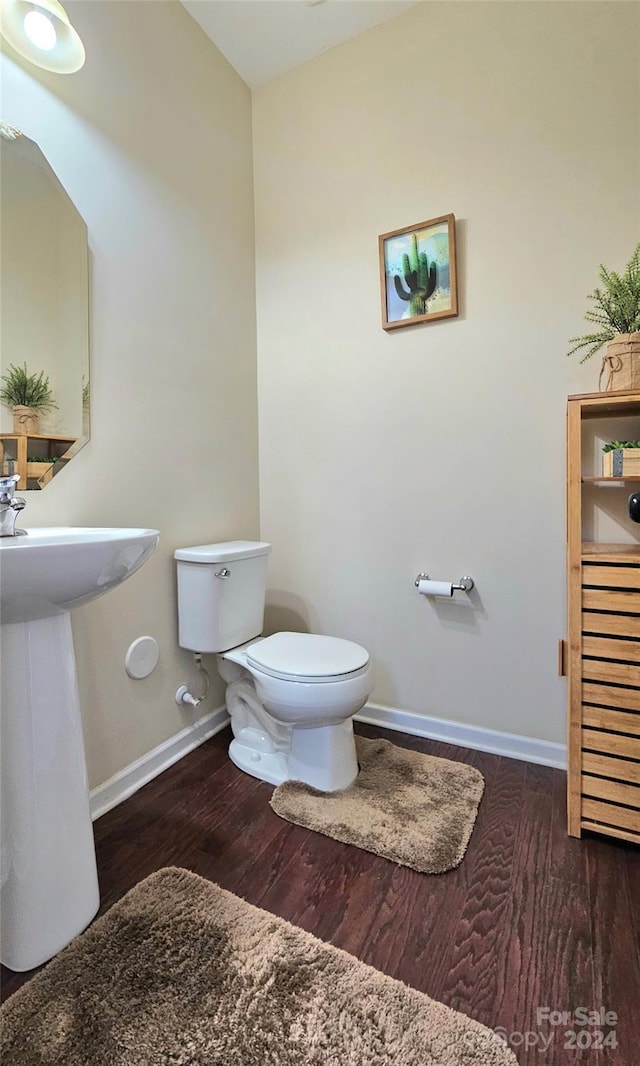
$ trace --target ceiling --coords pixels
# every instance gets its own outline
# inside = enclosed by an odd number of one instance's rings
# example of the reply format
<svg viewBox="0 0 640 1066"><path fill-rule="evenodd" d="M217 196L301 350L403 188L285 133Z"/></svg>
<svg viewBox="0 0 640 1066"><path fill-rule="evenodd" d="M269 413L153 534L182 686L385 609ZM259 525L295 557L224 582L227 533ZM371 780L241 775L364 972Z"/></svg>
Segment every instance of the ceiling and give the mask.
<svg viewBox="0 0 640 1066"><path fill-rule="evenodd" d="M254 88L378 24L388 21L420 0L181 0L183 5L216 45L247 84Z"/></svg>

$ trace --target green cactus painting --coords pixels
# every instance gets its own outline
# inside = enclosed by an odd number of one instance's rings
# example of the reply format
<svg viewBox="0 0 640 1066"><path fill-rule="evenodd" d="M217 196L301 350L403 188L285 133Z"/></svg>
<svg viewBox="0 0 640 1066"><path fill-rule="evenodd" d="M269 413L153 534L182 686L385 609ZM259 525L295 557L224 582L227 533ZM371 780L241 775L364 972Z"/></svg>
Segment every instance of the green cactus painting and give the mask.
<svg viewBox="0 0 640 1066"><path fill-rule="evenodd" d="M423 315L427 313L428 301L435 291L437 279L437 269L435 261L429 262L427 252L419 252L417 234L413 232L411 257L405 253L403 257L403 276L407 289L405 290L400 275L394 275L394 281L397 294L403 301L409 301L410 315Z"/></svg>
<svg viewBox="0 0 640 1066"><path fill-rule="evenodd" d="M383 326L385 330L445 317L457 315L457 299L455 245L455 220L453 215L447 215L382 235L379 239Z"/></svg>

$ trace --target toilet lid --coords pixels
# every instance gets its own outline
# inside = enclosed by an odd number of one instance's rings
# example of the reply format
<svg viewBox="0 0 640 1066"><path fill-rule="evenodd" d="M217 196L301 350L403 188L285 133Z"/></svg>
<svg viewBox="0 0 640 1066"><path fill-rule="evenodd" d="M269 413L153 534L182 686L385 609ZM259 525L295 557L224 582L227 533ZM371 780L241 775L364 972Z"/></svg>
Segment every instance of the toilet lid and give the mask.
<svg viewBox="0 0 640 1066"><path fill-rule="evenodd" d="M353 642L339 638L311 634L282 632L272 635L250 646L247 650L247 660L256 667L276 676L305 679L322 679L352 673L366 666L370 659L365 648Z"/></svg>

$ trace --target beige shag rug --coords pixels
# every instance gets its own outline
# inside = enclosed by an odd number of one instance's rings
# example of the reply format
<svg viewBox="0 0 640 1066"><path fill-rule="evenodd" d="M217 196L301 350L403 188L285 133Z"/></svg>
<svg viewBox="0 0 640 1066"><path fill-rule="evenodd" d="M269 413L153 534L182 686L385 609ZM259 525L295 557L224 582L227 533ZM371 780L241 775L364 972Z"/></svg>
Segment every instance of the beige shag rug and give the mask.
<svg viewBox="0 0 640 1066"><path fill-rule="evenodd" d="M441 873L460 865L474 825L484 788L484 779L478 770L468 765L401 748L383 739L371 740L355 737L360 771L355 783L347 789L335 792L323 792L301 782L289 781L277 787L270 801L273 810L284 819L371 852L423 873Z"/></svg>
<svg viewBox="0 0 640 1066"><path fill-rule="evenodd" d="M276 1066L517 1066L515 1057L497 1035L471 1019L382 974L303 931L185 870L167 867L139 884L8 1001L2 1011L2 1066Z"/></svg>

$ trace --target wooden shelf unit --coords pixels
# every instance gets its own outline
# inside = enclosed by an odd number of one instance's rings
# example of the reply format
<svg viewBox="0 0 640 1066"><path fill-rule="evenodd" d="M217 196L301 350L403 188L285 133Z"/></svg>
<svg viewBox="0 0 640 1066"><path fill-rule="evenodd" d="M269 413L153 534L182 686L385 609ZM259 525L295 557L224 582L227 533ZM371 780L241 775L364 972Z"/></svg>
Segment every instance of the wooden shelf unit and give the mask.
<svg viewBox="0 0 640 1066"><path fill-rule="evenodd" d="M32 488L41 488L50 478L42 474L41 469L34 477L30 469L29 456L33 445L36 451L42 456L42 460L53 459L64 462L66 452L77 441L75 437L46 434L34 434L0 433L0 471L4 472L5 461L13 461L15 473L21 475L17 493Z"/></svg>
<svg viewBox="0 0 640 1066"><path fill-rule="evenodd" d="M578 838L585 829L640 844L640 525L637 543L604 543L583 540L584 503L582 490L583 484L596 491L601 483L605 491L611 482L622 484L639 479L584 476L582 430L585 419L640 418L640 391L569 396L567 411L568 693L568 832Z"/></svg>

